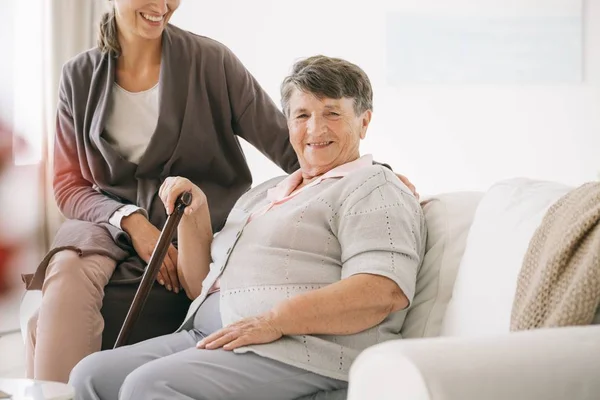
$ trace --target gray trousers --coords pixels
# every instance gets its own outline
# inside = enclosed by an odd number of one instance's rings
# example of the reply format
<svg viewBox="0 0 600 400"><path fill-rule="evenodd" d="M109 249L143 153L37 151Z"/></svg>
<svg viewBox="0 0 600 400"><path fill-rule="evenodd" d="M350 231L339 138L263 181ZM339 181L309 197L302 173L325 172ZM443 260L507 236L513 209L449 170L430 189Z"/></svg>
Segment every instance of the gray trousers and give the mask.
<svg viewBox="0 0 600 400"><path fill-rule="evenodd" d="M194 347L199 340L220 328L219 294L209 296L196 315L193 330L164 336L122 348L95 353L82 360L72 371L69 382L76 390L76 399L94 400L139 399L147 400L158 399L245 399L258 399L345 399L347 382L329 378L251 353L239 354L223 350L199 350Z"/></svg>

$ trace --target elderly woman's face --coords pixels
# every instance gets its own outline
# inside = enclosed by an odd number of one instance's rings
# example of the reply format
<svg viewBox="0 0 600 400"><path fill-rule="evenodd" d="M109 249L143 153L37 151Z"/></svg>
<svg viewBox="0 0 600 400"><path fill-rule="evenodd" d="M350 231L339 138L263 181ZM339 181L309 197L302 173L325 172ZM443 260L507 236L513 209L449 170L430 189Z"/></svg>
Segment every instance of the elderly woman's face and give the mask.
<svg viewBox="0 0 600 400"><path fill-rule="evenodd" d="M360 115L356 115L354 109L354 100L348 98L334 99L326 98L320 99L311 94L295 89L290 98L289 105L288 127L290 134L290 141L299 159L300 165L305 175L314 176L320 175L338 166L354 160L360 157L359 148L360 139L364 139L371 117L371 111L367 111Z"/></svg>
<svg viewBox="0 0 600 400"><path fill-rule="evenodd" d="M124 34L132 34L145 39L156 39L160 37L174 11L179 7L180 0L114 0L117 23L120 31Z"/></svg>

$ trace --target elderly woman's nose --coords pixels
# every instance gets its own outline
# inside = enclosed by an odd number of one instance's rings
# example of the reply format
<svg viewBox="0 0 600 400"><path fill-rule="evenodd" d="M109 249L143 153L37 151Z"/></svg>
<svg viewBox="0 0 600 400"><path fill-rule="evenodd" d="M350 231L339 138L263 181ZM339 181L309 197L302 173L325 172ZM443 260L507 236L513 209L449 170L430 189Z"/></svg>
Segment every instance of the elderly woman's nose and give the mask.
<svg viewBox="0 0 600 400"><path fill-rule="evenodd" d="M312 115L308 121L307 125L307 129L309 133L320 133L325 130L325 124L326 126L324 119L322 118L323 117Z"/></svg>

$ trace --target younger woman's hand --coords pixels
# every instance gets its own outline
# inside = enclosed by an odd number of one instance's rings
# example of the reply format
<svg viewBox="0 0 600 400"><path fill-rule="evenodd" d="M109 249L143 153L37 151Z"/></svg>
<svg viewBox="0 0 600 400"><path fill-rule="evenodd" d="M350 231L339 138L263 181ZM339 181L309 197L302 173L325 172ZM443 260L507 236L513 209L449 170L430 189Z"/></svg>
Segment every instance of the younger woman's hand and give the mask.
<svg viewBox="0 0 600 400"><path fill-rule="evenodd" d="M134 249L141 259L148 263L159 239L160 235L160 231L145 218L142 214L134 213L122 220L121 224L124 230L130 235ZM157 281L169 290L178 293L181 287L178 277L177 270L178 250L171 244L168 250L167 255L164 259L157 277Z"/></svg>

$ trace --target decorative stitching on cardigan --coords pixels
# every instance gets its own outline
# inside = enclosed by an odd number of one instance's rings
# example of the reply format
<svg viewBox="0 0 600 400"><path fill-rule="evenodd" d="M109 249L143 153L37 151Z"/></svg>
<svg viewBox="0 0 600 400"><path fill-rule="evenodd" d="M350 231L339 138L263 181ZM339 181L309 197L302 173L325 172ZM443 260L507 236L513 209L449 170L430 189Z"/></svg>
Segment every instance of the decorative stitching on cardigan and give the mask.
<svg viewBox="0 0 600 400"><path fill-rule="evenodd" d="M326 242L325 250L325 254L329 254L329 248L333 237L334 236L330 233ZM322 258L321 261L321 267L325 267L325 262L326 262L325 258Z"/></svg>
<svg viewBox="0 0 600 400"><path fill-rule="evenodd" d="M393 240L388 210L385 211L386 221L386 226L390 242L390 245L394 250L395 248ZM391 262L391 270L394 274L395 272L395 252L390 252Z"/></svg>
<svg viewBox="0 0 600 400"><path fill-rule="evenodd" d="M281 291L290 289L303 290L314 290L319 289L323 287L323 285L290 285L286 287L280 286L255 287L235 290L221 291L221 296L233 295L236 294L247 293L257 291Z"/></svg>
<svg viewBox="0 0 600 400"><path fill-rule="evenodd" d="M416 200L418 204L418 207L415 207L415 214L421 214L421 215L424 219L424 213L423 208L420 204L418 200L415 199L413 195L403 191L401 192L403 196L408 196L411 198L411 202L412 200Z"/></svg>
<svg viewBox="0 0 600 400"><path fill-rule="evenodd" d="M320 196L317 200L327 205L331 210L333 213L333 206L327 201L323 198L321 197Z"/></svg>
<svg viewBox="0 0 600 400"><path fill-rule="evenodd" d="M307 339L306 335L303 335L303 342L305 349L307 357L307 363L310 363L310 353L308 349L307 343Z"/></svg>
<svg viewBox="0 0 600 400"><path fill-rule="evenodd" d="M405 205L403 204L405 203L396 202L396 203L385 205L378 207L373 208L371 209L358 212L350 212L343 215L345 216L352 216L368 214L374 211L383 210L397 207Z"/></svg>
<svg viewBox="0 0 600 400"><path fill-rule="evenodd" d="M298 228L303 218L305 211L309 207L310 203L309 202L302 210L299 216L299 218L296 222L294 229L293 238L291 242L291 246L287 250L286 256L284 264L285 270L285 276L286 282L289 282L289 265L291 248L295 241ZM286 285L286 297L289 298L290 296L289 289Z"/></svg>
<svg viewBox="0 0 600 400"><path fill-rule="evenodd" d="M366 179L359 185L355 188L341 201L337 211L330 217L329 222L330 224L333 220L333 219L337 217L343 205L347 199L351 196L363 186L369 182L372 179L382 174L382 171L378 171L378 172L372 175Z"/></svg>

